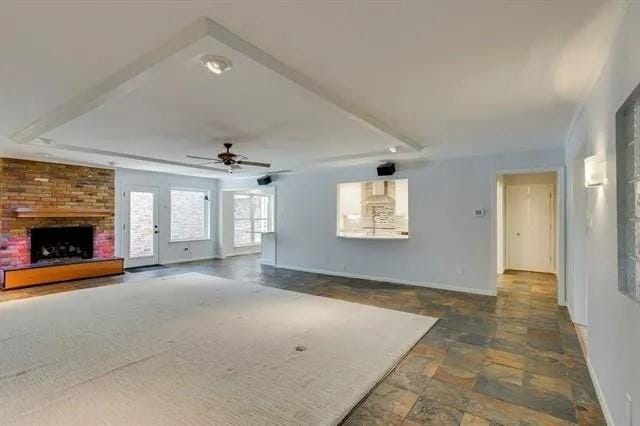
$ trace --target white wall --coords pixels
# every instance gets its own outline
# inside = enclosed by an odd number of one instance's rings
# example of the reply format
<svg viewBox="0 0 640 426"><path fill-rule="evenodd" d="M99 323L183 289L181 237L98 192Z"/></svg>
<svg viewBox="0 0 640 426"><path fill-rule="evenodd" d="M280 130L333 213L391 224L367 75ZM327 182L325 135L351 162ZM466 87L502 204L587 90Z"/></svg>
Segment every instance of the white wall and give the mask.
<svg viewBox="0 0 640 426"><path fill-rule="evenodd" d="M505 224L505 195L504 176L500 174L497 178L496 205L496 218L497 240L497 273L500 274L504 273L505 265L505 236L504 232Z"/></svg>
<svg viewBox="0 0 640 426"><path fill-rule="evenodd" d="M123 225L124 211L123 194L125 185L153 186L159 188L159 213L158 217L159 223L159 263L166 263L211 258L217 255L218 181L214 179L209 179L126 169L116 169L115 181L116 189L116 202L115 233L116 255L123 256ZM210 194L210 240L174 243L170 242L170 192L171 187L201 189L208 190Z"/></svg>
<svg viewBox="0 0 640 426"><path fill-rule="evenodd" d="M556 183L556 172L543 172L541 173L529 173L507 174L504 175L504 183L507 185L519 185L542 184L550 184L554 185L554 190Z"/></svg>
<svg viewBox="0 0 640 426"><path fill-rule="evenodd" d="M494 208L496 174L498 170L515 169L552 168L564 165L562 149L549 151L514 154L506 154L431 162L423 166L404 169L400 164L394 178L409 178L410 239L406 240L366 240L336 238L336 215L337 183L353 181L378 179L374 165L332 169L314 172L281 175L275 183L277 187L277 227L277 264L282 267L385 279L390 281L429 285L486 294L494 294L496 275L496 241L492 217ZM481 218L474 217L473 212L476 208L487 209L487 214Z"/></svg>
<svg viewBox="0 0 640 426"><path fill-rule="evenodd" d="M567 304L573 321L588 327L587 305L588 289L588 280L586 268L586 249L587 215L586 211L587 189L585 185L585 170L584 166L585 150L585 144L583 143L572 161L568 159L571 163L567 177L568 184L567 199L567 241L572 242L567 247ZM579 138L584 142L584 136Z"/></svg>
<svg viewBox="0 0 640 426"><path fill-rule="evenodd" d="M603 408L611 423L622 426L631 424L627 416L626 393L633 398L633 425L640 425L640 305L618 291L617 286L616 161L615 138L615 112L640 81L640 2L629 2L627 12L623 20L609 60L595 86L585 102L583 111L578 118L567 141L566 149L567 177L573 177L574 159L579 158L578 152L582 143L586 141L586 155L596 154L606 158L608 179L604 186L587 190L586 208L588 231L586 237L586 265L589 284L588 311L588 347L589 361L601 395Z"/></svg>

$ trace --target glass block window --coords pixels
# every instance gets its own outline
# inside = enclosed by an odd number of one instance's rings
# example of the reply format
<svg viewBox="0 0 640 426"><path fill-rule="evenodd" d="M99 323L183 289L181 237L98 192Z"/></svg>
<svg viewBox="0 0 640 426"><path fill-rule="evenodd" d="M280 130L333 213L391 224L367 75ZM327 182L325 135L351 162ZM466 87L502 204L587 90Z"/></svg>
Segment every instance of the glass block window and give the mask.
<svg viewBox="0 0 640 426"><path fill-rule="evenodd" d="M640 84L616 114L617 197L618 245L618 286L620 291L640 302Z"/></svg>
<svg viewBox="0 0 640 426"><path fill-rule="evenodd" d="M209 195L208 191L199 190L177 189L170 189L171 213L171 241L184 241L205 240L210 238L209 229Z"/></svg>

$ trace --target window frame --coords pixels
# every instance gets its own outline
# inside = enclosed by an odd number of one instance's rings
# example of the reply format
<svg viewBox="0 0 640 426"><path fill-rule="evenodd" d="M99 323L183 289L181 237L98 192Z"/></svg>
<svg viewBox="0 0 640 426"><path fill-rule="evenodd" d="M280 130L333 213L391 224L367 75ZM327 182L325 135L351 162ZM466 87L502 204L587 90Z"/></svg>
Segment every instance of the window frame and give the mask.
<svg viewBox="0 0 640 426"><path fill-rule="evenodd" d="M211 232L211 197L210 190L201 188L177 187L169 187L169 243L179 243L203 241L209 241L212 239ZM204 194L205 198L204 220L205 234L204 238L173 239L172 227L173 225L172 221L173 209L173 197L172 195L173 191L190 192L195 192Z"/></svg>
<svg viewBox="0 0 640 426"><path fill-rule="evenodd" d="M233 201L234 205L233 212L233 247L238 248L255 247L261 245L261 238L259 242L254 241L257 234L255 225L256 221L266 221L268 226L269 231L262 231L265 232L272 232L273 224L273 197L268 194L259 194L240 192L235 192L233 195ZM236 221L249 221L250 225L251 241L250 243L237 243L235 237ZM235 200L237 195L247 196L250 199L249 218L235 218ZM267 211L267 218L261 217L257 218L254 216L253 199L260 197L269 199L269 205Z"/></svg>

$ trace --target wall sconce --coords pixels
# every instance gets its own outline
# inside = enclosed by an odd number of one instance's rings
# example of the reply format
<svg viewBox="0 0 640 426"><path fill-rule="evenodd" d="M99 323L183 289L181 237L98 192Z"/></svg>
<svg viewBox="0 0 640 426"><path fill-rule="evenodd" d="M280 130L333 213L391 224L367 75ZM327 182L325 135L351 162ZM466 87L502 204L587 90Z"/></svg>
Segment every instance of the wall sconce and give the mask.
<svg viewBox="0 0 640 426"><path fill-rule="evenodd" d="M585 187L593 187L602 186L607 179L606 170L606 162L594 155L584 159L585 173Z"/></svg>

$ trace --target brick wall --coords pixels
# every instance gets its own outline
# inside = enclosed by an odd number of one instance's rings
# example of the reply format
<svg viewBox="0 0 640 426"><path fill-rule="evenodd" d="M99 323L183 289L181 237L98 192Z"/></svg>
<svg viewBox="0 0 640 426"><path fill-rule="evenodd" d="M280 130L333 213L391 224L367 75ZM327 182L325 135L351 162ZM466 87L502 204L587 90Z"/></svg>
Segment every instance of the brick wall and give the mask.
<svg viewBox="0 0 640 426"><path fill-rule="evenodd" d="M11 266L30 263L29 229L37 227L94 225L94 257L112 257L114 252L114 215L115 209L114 170L30 161L0 158L0 266ZM108 209L112 214L104 218L17 218L13 210L18 207L58 207L99 208ZM36 178L48 179L48 182L36 181Z"/></svg>

